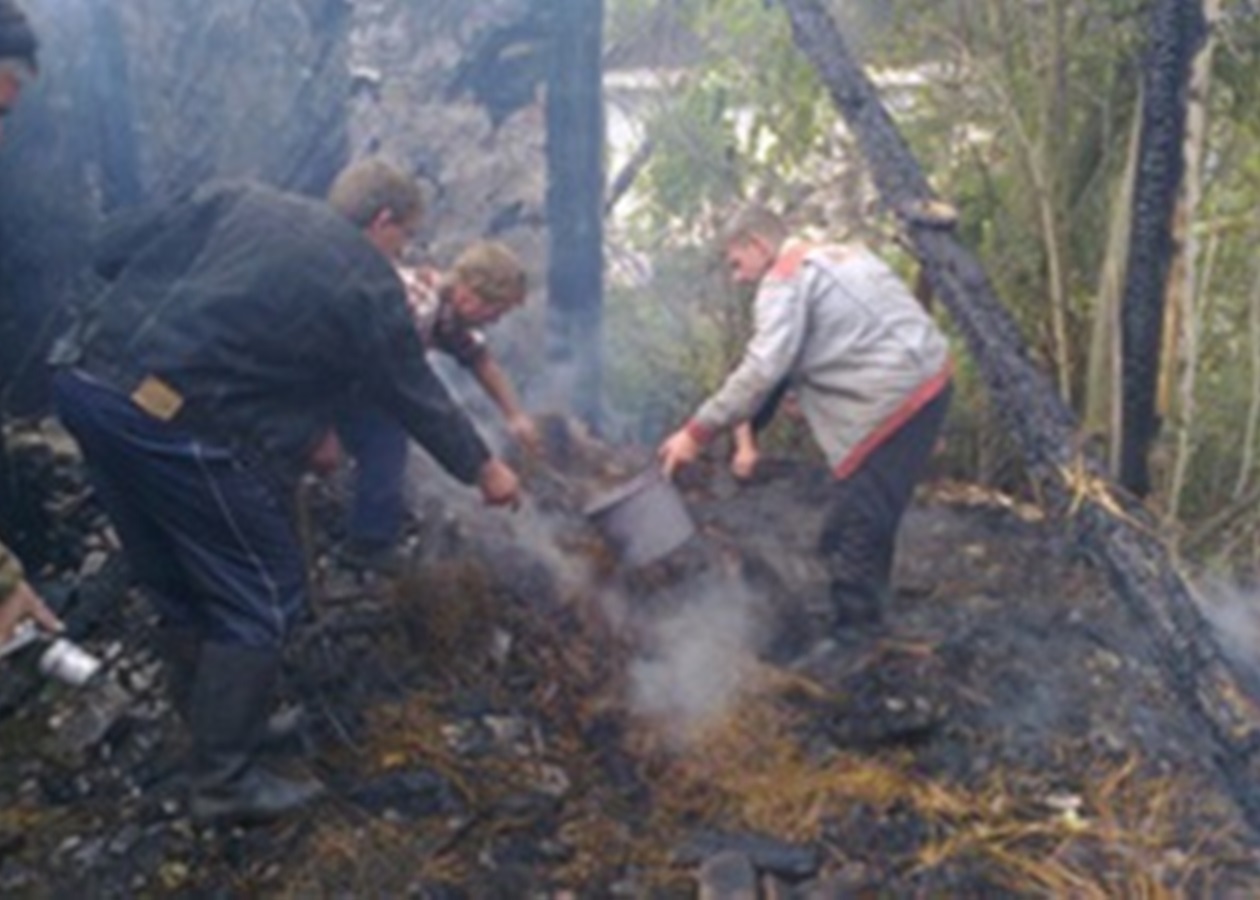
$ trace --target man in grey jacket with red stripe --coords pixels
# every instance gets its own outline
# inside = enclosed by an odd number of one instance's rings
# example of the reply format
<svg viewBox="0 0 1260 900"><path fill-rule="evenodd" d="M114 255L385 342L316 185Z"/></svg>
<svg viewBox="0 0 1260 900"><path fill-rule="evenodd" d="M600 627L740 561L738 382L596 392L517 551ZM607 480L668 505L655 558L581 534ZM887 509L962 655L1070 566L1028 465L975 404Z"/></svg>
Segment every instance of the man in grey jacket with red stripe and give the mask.
<svg viewBox="0 0 1260 900"><path fill-rule="evenodd" d="M946 339L909 289L883 261L861 245L813 245L790 237L780 217L756 206L743 209L723 232L719 241L734 282L758 285L754 303L754 332L736 369L683 427L663 442L657 454L667 475L695 458L714 433L750 420L786 379L837 480L819 546L829 571L836 628L878 623L887 602L897 529L937 438L951 395L951 366Z"/></svg>

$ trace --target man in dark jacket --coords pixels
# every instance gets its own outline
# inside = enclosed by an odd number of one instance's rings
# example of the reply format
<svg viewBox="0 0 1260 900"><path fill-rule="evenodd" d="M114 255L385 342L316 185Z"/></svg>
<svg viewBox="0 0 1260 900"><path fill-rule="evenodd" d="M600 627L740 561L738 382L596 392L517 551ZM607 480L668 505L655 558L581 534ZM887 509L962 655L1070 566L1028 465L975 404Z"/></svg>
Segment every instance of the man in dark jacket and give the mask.
<svg viewBox="0 0 1260 900"><path fill-rule="evenodd" d="M247 183L213 183L158 211L134 214L107 233L96 266L109 285L57 352L54 396L61 419L81 445L97 490L161 618L161 649L170 669L174 698L193 737L191 813L202 821L267 819L303 805L318 793L318 785L279 777L258 766L254 758L270 712L283 644L306 600L304 568L289 509L293 484L340 409L358 397L390 414L457 480L477 485L489 505L514 505L520 497L517 476L491 453L428 364L393 263L419 224L423 201L415 182L380 161L352 164L336 181L326 203Z"/></svg>

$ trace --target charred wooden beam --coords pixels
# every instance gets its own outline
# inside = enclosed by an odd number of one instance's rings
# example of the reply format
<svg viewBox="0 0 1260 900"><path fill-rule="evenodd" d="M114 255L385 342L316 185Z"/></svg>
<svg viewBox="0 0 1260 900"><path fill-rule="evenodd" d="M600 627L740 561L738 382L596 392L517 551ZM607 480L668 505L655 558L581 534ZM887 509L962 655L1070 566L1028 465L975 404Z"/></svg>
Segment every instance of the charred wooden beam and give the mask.
<svg viewBox="0 0 1260 900"><path fill-rule="evenodd" d="M559 0L548 0L554 32L546 102L547 216L550 232L548 357L563 392L565 406L598 432L602 399L601 330L602 320L603 164L604 126L602 100L602 0L574 4Z"/></svg>
<svg viewBox="0 0 1260 900"><path fill-rule="evenodd" d="M935 217L921 213L932 208L933 194L919 164L820 0L781 0L788 13L797 47L809 58L856 137L884 201L900 215L911 243L943 303L955 319L1006 426L1010 429L1044 491L1050 510L1077 528L1083 546L1109 576L1119 594L1146 627L1169 685L1207 732L1216 747L1215 763L1252 827L1260 830L1260 771L1255 752L1260 729L1187 584L1177 570L1148 512L1130 495L1109 485L1101 462L1083 450L1074 418L1047 376L1035 366L1009 312L1001 305L979 260Z"/></svg>
<svg viewBox="0 0 1260 900"><path fill-rule="evenodd" d="M1149 34L1150 44L1145 61L1136 181L1134 186L1131 230L1121 314L1122 350L1122 422L1119 459L1121 483L1140 497L1150 491L1149 450L1160 429L1157 399L1167 282L1174 253L1173 221L1184 168L1183 138L1187 113L1187 91L1195 55L1207 32L1201 3L1178 0L1161 0L1152 4Z"/></svg>

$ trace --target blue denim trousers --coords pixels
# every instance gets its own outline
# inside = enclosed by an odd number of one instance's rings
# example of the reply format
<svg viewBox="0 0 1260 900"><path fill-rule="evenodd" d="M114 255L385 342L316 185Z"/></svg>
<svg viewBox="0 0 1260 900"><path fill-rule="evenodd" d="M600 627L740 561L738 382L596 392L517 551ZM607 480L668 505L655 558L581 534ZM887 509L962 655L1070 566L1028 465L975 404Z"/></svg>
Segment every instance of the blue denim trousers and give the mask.
<svg viewBox="0 0 1260 900"><path fill-rule="evenodd" d="M354 491L346 522L347 538L357 543L376 546L388 546L398 539L406 509L404 482L409 441L409 435L396 421L375 408L366 407L345 412L337 421L338 436L347 453L355 461Z"/></svg>
<svg viewBox="0 0 1260 900"><path fill-rule="evenodd" d="M207 641L269 649L278 649L306 606L306 573L291 514L291 498L285 496L280 482L227 448L202 439L180 426L154 418L133 404L128 396L82 373L62 370L53 379L53 398L59 418L80 445L92 484L123 545L135 577L155 605L165 626L193 630Z"/></svg>

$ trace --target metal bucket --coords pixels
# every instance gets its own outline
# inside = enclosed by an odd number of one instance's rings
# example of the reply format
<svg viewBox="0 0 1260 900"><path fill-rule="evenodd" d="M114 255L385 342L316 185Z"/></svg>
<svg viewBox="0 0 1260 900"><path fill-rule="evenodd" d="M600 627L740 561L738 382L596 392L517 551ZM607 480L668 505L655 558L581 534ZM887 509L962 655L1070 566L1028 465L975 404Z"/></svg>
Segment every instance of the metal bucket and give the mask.
<svg viewBox="0 0 1260 900"><path fill-rule="evenodd" d="M636 477L597 497L585 507L584 513L597 527L625 564L634 567L653 562L678 548L695 533L695 524L675 487L654 465Z"/></svg>

